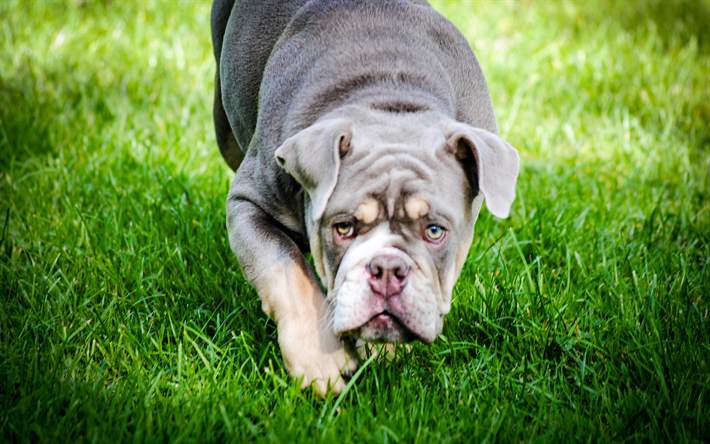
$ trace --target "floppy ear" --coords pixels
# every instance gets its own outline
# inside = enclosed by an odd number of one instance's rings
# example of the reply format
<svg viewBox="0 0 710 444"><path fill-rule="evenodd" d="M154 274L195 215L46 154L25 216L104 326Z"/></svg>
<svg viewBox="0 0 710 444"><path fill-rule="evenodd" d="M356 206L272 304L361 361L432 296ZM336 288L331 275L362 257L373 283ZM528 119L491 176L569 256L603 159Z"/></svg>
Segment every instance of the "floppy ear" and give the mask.
<svg viewBox="0 0 710 444"><path fill-rule="evenodd" d="M275 155L278 164L296 180L307 192L310 198L312 215L314 221L321 218L325 210L327 203L335 188L340 166L340 159L348 152L352 135L352 126L349 120L343 119L331 119L318 122L289 138L276 150Z"/></svg>
<svg viewBox="0 0 710 444"><path fill-rule="evenodd" d="M480 128L475 128L463 123L457 123L451 125L447 132L447 144L467 170L471 186L474 190L478 189L483 194L488 210L496 217L505 218L509 215L511 205L515 198L515 188L519 170L519 158L517 150L500 137L490 132Z"/></svg>

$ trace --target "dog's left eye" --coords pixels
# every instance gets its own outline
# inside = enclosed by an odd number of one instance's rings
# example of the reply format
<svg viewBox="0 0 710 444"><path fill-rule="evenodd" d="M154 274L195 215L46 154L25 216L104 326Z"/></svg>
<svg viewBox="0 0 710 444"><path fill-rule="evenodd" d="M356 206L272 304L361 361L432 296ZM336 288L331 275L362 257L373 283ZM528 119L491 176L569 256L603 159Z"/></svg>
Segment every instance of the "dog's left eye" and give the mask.
<svg viewBox="0 0 710 444"><path fill-rule="evenodd" d="M338 223L334 225L334 226L336 230L340 236L345 238L349 237L353 235L354 229L353 224L349 222L341 222L343 223Z"/></svg>
<svg viewBox="0 0 710 444"><path fill-rule="evenodd" d="M432 242L436 242L440 241L443 237L446 231L443 227L436 225L429 225L426 229L426 236L428 240Z"/></svg>

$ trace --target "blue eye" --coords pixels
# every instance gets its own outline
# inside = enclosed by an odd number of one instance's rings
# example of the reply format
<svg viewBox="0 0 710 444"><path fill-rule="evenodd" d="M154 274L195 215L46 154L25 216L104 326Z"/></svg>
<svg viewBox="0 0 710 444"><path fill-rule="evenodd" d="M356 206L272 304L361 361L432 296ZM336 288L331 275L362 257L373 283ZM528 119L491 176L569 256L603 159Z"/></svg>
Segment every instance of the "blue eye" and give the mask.
<svg viewBox="0 0 710 444"><path fill-rule="evenodd" d="M438 241L442 239L444 235L446 230L442 227L437 225L429 225L426 229L426 236L428 240L434 242Z"/></svg>

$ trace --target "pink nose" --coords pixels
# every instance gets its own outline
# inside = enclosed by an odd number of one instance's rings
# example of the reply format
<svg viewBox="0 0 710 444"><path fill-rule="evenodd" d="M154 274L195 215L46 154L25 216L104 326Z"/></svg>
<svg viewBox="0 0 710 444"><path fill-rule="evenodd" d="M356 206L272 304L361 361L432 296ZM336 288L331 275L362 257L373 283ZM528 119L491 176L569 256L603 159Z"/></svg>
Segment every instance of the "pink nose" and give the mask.
<svg viewBox="0 0 710 444"><path fill-rule="evenodd" d="M396 256L382 255L371 260L367 267L370 275L368 280L371 288L374 292L386 298L395 295L400 294L405 286L410 269L404 260Z"/></svg>

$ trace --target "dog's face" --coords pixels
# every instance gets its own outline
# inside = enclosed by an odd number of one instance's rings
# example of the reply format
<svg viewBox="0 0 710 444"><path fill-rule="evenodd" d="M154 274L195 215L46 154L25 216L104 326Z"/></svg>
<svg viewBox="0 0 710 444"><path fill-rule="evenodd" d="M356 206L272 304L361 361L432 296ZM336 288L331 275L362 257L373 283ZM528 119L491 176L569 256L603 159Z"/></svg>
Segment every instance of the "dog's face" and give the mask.
<svg viewBox="0 0 710 444"><path fill-rule="evenodd" d="M332 325L336 334L353 336L372 342L408 342L415 339L431 344L441 331L444 317L450 309L451 294L472 242L474 225L484 197L493 215L506 217L513 199L519 160L515 149L493 134L455 122L437 113L390 113L361 110L354 115L320 121L289 139L276 151L277 161L308 191L307 226L311 250L317 270L327 290L332 309Z"/></svg>

